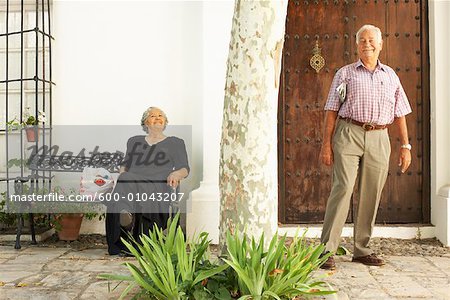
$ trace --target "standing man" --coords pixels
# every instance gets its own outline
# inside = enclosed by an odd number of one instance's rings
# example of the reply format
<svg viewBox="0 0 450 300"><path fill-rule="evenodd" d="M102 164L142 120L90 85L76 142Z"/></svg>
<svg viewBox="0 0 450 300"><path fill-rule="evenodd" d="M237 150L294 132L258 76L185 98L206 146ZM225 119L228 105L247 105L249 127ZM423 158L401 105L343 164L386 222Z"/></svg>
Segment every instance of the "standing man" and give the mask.
<svg viewBox="0 0 450 300"><path fill-rule="evenodd" d="M411 155L405 116L411 112L411 107L397 75L391 68L381 63L378 59L383 43L380 29L372 25L364 25L357 31L356 38L359 60L343 67L335 74L325 107L326 112L323 142L320 155L321 161L328 166L333 165L333 179L332 188L327 204L321 240L326 246L325 250L334 253L338 248L342 230L346 219L356 179L358 174L359 200L354 226L354 252L352 261L374 266L380 266L384 264L383 260L375 255L368 246L372 232L383 187L387 178L391 148L387 128L392 122L399 128L401 145L399 149L393 149L399 156L398 162L402 172L407 170L411 162ZM334 269L336 265L331 255L321 268Z"/></svg>

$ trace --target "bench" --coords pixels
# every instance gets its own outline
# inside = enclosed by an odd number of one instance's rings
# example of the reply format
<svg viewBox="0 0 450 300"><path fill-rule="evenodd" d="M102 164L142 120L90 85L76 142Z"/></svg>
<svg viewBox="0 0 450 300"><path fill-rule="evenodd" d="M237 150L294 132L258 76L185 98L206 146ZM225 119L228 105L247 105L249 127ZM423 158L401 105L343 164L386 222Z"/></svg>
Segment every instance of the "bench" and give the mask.
<svg viewBox="0 0 450 300"><path fill-rule="evenodd" d="M14 180L14 189L16 195L23 195L23 184L30 181L30 192L33 192L39 179L49 180L53 179L52 172L83 172L85 167L103 168L107 170L111 173L119 173L121 163L124 157L123 152L97 152L89 156L64 156L39 154L31 155L27 165L31 172L30 176L16 177ZM22 233L23 223L23 214L19 213L17 218L17 234L14 249L21 249L20 241L20 237ZM33 213L29 213L30 222L31 244L37 244L35 236L35 231L33 217ZM176 213L177 208L172 201L169 205L169 211L170 215ZM48 172L48 176L38 174ZM28 202L26 205L30 205ZM178 187L176 192L178 192Z"/></svg>
<svg viewBox="0 0 450 300"><path fill-rule="evenodd" d="M30 188L29 193L33 193L37 184L38 180L50 180L54 177L50 173L57 172L77 172L81 173L85 167L103 168L112 173L118 173L124 156L122 152L109 153L111 152L98 152L93 154L90 156L67 156L36 154L32 154L26 166L31 170L31 175L20 177L16 177L14 180L14 191L16 195L23 195L23 184L30 181ZM20 238L24 221L22 213L19 213L17 219L17 228L16 239L14 249L21 249ZM31 244L37 244L35 236L35 230L34 226L33 213L29 213L31 240ZM48 176L38 174L44 172L49 172ZM30 205L28 202L24 205Z"/></svg>

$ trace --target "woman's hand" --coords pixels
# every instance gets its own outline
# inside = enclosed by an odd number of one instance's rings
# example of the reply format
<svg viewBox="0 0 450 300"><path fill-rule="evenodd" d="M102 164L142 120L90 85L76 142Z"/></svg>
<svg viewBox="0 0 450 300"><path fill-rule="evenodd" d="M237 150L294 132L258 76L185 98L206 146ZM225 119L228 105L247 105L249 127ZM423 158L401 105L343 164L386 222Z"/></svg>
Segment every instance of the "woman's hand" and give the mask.
<svg viewBox="0 0 450 300"><path fill-rule="evenodd" d="M171 172L167 178L167 184L173 188L177 188L177 185L178 187L180 181L185 178L188 174L188 172L186 168L182 168L179 170L173 171L172 174Z"/></svg>
<svg viewBox="0 0 450 300"><path fill-rule="evenodd" d="M179 184L179 182L184 178L177 173L177 171L173 171L167 178L167 184L173 188L176 189Z"/></svg>

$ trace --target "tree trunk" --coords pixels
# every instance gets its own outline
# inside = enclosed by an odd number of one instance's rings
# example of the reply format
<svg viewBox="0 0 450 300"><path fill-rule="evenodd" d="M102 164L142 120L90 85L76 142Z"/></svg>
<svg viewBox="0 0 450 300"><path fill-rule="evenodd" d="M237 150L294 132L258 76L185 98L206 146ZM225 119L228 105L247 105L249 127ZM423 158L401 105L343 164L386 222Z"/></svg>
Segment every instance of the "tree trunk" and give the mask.
<svg viewBox="0 0 450 300"><path fill-rule="evenodd" d="M266 238L271 238L277 229L278 200L277 185L277 117L279 82L287 5L287 1L242 1L236 0L232 28L229 55L227 63L227 77L225 91L221 146L220 169L221 212L220 225L220 244L224 246L227 228L233 231L246 229L247 233L256 237L264 231Z"/></svg>

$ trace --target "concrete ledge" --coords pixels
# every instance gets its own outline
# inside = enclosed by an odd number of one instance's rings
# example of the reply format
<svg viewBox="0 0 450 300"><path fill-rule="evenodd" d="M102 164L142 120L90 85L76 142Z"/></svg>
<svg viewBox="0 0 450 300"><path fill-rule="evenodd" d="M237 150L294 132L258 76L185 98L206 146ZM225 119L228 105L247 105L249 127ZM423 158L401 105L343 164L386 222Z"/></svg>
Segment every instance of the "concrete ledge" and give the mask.
<svg viewBox="0 0 450 300"><path fill-rule="evenodd" d="M51 236L55 233L55 230L56 229L52 228L39 234L36 234L36 240L37 242L41 242L45 240ZM11 241L15 241L16 239L16 234L3 234L5 235L0 235L0 241L2 242ZM22 234L20 240L23 241L31 241L31 234L25 233L26 234Z"/></svg>
<svg viewBox="0 0 450 300"><path fill-rule="evenodd" d="M80 230L80 234L101 234L105 235L106 234L105 225L105 221L103 218L100 222L97 218L90 220L83 218Z"/></svg>
<svg viewBox="0 0 450 300"><path fill-rule="evenodd" d="M442 187L439 190L439 191L438 195L445 198L450 198L450 185L446 185Z"/></svg>
<svg viewBox="0 0 450 300"><path fill-rule="evenodd" d="M219 230L220 208L220 193L218 183L214 182L202 182L200 188L192 192L190 200L188 203L187 210L186 230L188 236L192 236L201 232L204 231L208 232L213 244L219 244Z"/></svg>
<svg viewBox="0 0 450 300"><path fill-rule="evenodd" d="M436 227L436 236L445 246L450 246L450 192L450 185L445 185L439 189L438 194L434 198L432 202L432 222Z"/></svg>
<svg viewBox="0 0 450 300"><path fill-rule="evenodd" d="M399 224L401 225L379 226L375 226L372 237L395 238L403 239L426 238L431 238L436 237L435 231L435 227L431 225L407 225ZM287 236L294 236L297 231L300 236L306 231L306 237L313 238L320 238L322 230L322 225L318 224L311 224L313 225L287 226L283 226L278 228L279 235L287 234ZM353 225L346 225L342 232L342 237L353 237Z"/></svg>

